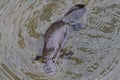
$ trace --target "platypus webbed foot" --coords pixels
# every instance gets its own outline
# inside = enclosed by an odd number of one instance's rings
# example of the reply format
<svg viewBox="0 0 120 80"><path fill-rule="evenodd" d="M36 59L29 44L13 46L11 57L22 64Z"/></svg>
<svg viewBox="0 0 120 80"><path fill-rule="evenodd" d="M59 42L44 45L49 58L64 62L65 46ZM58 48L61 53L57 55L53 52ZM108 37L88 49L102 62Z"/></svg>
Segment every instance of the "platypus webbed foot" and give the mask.
<svg viewBox="0 0 120 80"><path fill-rule="evenodd" d="M72 51L67 52L69 53L63 54L62 53L62 57L65 59L70 59L74 54L74 52Z"/></svg>
<svg viewBox="0 0 120 80"><path fill-rule="evenodd" d="M83 23L73 23L75 24L71 24L72 30L77 31L78 31L83 28Z"/></svg>
<svg viewBox="0 0 120 80"><path fill-rule="evenodd" d="M41 59L43 57L39 56L36 56L34 60L36 61Z"/></svg>

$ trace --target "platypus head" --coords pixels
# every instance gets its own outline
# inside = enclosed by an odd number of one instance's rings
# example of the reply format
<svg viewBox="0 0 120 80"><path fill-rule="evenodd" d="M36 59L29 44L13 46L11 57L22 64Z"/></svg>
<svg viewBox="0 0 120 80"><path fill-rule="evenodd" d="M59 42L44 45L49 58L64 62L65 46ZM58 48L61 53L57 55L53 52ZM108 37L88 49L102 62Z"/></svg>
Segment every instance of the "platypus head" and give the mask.
<svg viewBox="0 0 120 80"><path fill-rule="evenodd" d="M86 8L84 4L78 4L70 8L68 12L64 15L63 20L65 22L69 22L67 23L73 22L79 19L85 14L86 10Z"/></svg>

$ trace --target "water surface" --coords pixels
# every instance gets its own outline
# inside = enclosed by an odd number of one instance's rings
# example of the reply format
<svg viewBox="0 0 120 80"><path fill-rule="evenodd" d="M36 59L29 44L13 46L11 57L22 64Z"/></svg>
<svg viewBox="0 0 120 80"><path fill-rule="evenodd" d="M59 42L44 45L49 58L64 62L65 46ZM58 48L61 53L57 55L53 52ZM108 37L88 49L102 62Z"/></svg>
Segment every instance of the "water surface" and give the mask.
<svg viewBox="0 0 120 80"><path fill-rule="evenodd" d="M0 80L119 80L120 78L119 73L120 75L120 41L119 43L120 37L120 0L0 0L0 56ZM74 51L75 55L70 59L68 60L60 59L57 66L58 70L58 74L51 76L47 76L42 73L42 63L40 62L33 63L31 60L32 57L35 57L35 55L41 52L43 45L43 41L44 34L46 30L50 25L53 22L57 20L57 19L65 14L69 8L77 3L81 3L86 4L87 8L87 12L86 13L80 21L84 23L84 28L77 32L72 32L65 47L66 50L70 50Z"/></svg>

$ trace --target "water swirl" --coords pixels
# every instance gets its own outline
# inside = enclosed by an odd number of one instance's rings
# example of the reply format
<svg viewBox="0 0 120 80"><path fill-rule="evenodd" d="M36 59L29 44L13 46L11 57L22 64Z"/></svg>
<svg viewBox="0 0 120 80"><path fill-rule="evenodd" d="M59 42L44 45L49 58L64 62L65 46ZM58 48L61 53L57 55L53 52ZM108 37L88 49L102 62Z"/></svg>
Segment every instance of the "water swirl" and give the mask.
<svg viewBox="0 0 120 80"><path fill-rule="evenodd" d="M0 79L3 80L47 80L45 79L52 80L79 80L79 79L83 80L87 80L104 79L102 80L113 79L118 80L120 79L119 74L120 56L119 51L120 53L120 45L119 41L120 37L120 1L118 0L98 0L100 1L94 0L89 1L87 0L62 0L58 1L52 0L1 0L0 3L0 55L1 53L0 60ZM80 20L84 23L85 23L84 27L81 31L72 33L66 45L65 49L70 49L74 51L75 55L69 60L60 59L58 65L58 70L59 70L57 74L53 76L46 76L46 75L42 73L42 63L39 61L34 63L31 61L31 57L36 57L34 56L42 51L44 34L46 30L50 25L52 22L56 21L59 17L63 16L66 11L73 5L79 3L77 2L86 4L87 8L87 12L85 16ZM114 73L114 76L110 76L113 75Z"/></svg>

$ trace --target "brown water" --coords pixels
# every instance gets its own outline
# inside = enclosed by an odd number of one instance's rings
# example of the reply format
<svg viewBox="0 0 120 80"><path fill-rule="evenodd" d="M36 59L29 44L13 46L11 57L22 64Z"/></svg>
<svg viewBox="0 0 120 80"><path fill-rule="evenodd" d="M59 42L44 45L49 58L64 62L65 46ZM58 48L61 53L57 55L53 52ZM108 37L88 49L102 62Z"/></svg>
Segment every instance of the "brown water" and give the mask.
<svg viewBox="0 0 120 80"><path fill-rule="evenodd" d="M120 60L119 62L120 56L120 4L120 0L0 0L0 80L120 80ZM56 21L59 17L63 16L66 11L72 6L78 3L82 3L86 4L87 8L87 11L85 15L81 20L84 24L84 28L77 32L72 32L71 37L68 41L65 48L73 50L75 54L72 58L68 60L60 59L57 67L59 72L55 75L51 76L47 76L42 73L42 63L40 62L33 63L31 60L31 57L36 57L34 56L40 52L41 52L43 45L43 36L46 30L52 22Z"/></svg>

